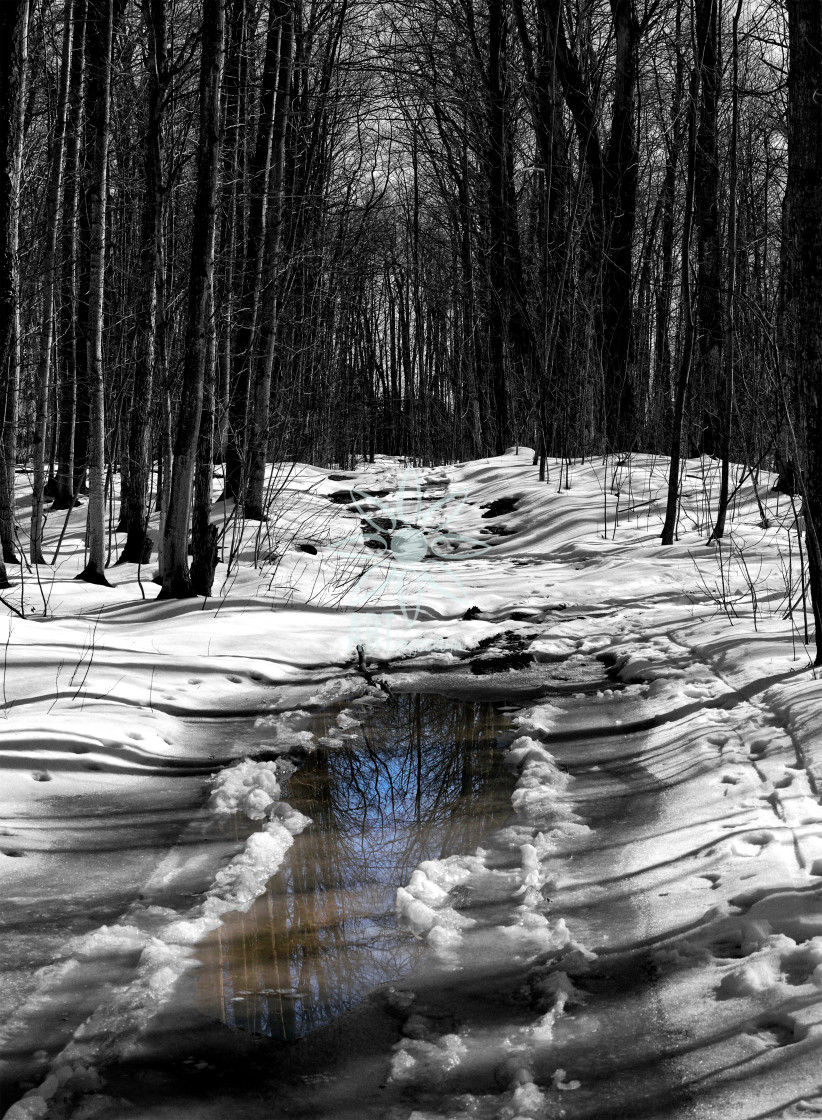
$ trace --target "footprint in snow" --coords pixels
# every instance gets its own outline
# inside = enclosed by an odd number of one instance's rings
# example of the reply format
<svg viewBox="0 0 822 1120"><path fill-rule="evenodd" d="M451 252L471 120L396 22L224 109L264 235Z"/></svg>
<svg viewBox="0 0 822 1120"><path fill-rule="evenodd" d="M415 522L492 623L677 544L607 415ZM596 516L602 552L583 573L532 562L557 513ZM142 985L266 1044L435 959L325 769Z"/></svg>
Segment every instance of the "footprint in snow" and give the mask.
<svg viewBox="0 0 822 1120"><path fill-rule="evenodd" d="M753 1021L745 1033L762 1043L766 1049L774 1049L794 1044L803 1040L809 1031L790 1015L766 1014Z"/></svg>
<svg viewBox="0 0 822 1120"><path fill-rule="evenodd" d="M751 759L756 760L763 758L766 754L770 743L770 739L766 737L761 736L751 740L748 744L748 749Z"/></svg>
<svg viewBox="0 0 822 1120"><path fill-rule="evenodd" d="M781 967L783 975L789 984L793 986L801 986L815 981L814 974L822 962L822 953L815 945L796 949L784 954L781 959Z"/></svg>

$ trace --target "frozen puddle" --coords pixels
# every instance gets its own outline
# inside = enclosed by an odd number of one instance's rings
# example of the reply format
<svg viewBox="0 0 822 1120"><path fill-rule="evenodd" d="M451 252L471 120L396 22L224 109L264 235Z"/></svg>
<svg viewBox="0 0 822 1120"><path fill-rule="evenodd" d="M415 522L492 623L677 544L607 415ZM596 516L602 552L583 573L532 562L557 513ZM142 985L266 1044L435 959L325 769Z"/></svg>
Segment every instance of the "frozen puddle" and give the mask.
<svg viewBox="0 0 822 1120"><path fill-rule="evenodd" d="M504 766L500 744L509 742L509 717L492 705L450 700L439 695L401 694L367 716L363 726L342 746L317 750L283 785L283 799L314 822L296 838L281 868L247 912L225 914L224 923L197 947L202 966L197 985L197 1009L236 1028L285 1041L300 1037L351 1009L375 986L410 972L424 950L423 943L398 927L395 915L395 895L421 861L471 851L510 815L513 777Z"/></svg>

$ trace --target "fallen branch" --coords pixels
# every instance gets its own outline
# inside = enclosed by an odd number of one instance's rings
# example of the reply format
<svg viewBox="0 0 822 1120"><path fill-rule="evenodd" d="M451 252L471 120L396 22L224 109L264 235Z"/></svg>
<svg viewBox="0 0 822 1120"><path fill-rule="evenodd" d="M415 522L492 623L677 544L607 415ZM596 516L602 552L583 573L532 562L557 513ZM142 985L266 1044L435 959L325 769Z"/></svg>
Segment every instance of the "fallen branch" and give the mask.
<svg viewBox="0 0 822 1120"><path fill-rule="evenodd" d="M367 663L365 650L363 644L358 644L356 648L358 661L357 668L370 686L379 688L391 697L392 694L390 687L385 680L375 678L368 668Z"/></svg>

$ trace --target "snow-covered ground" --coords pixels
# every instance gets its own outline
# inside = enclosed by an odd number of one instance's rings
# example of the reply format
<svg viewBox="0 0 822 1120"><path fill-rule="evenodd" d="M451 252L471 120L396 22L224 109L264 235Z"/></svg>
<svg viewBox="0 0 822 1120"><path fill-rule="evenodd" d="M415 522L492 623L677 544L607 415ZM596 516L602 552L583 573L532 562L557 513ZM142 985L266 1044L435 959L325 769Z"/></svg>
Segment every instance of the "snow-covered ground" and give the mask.
<svg viewBox="0 0 822 1120"><path fill-rule="evenodd" d="M21 573L3 599L2 819L0 825L3 1104L8 1118L299 1116L444 1120L556 1117L799 1117L822 1114L822 813L816 791L822 775L821 690L806 643L796 510L766 477L738 476L730 534L706 547L719 484L717 463L688 460L678 544L659 545L668 461L641 456L550 468L549 482L540 484L527 449L504 456L445 468L415 470L388 458L351 473L292 466L271 476L277 517L239 529L229 506L216 505L224 553L213 600L157 604L150 569L111 567L111 589L80 584L84 508L74 511L55 567ZM212 1031L203 1040L173 1012L196 964L196 945L227 911L248 908L307 821L279 797L289 755L334 748L385 695L380 679L394 689L520 700L508 762L517 776L510 821L478 849L422 864L396 894L399 917L430 949L424 968L380 990L339 1022L289 1047ZM62 513L49 520L45 548L50 558L62 527ZM320 735L311 714L331 704L336 715ZM356 646L363 646L375 685L357 671ZM28 521L21 474L20 523Z"/></svg>

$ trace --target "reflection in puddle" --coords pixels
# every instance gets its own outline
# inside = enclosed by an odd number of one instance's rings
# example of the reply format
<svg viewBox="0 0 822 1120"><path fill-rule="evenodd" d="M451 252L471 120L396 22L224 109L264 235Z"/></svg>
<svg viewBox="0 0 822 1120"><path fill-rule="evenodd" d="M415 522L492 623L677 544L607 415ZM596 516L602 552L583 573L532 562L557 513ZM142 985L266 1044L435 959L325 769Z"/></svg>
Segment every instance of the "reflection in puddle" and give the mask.
<svg viewBox="0 0 822 1120"><path fill-rule="evenodd" d="M230 1026L281 1039L297 1038L351 1009L371 988L409 972L423 948L410 934L397 928L394 911L395 889L407 882L419 861L471 851L509 815L513 778L504 768L497 738L508 726L508 718L491 705L448 700L438 695L400 695L368 716L366 726L344 748L317 752L291 777L283 792L289 803L313 819L313 824L296 839L283 867L247 913L225 915L225 924L202 943L198 954L203 965L198 983L197 1006L202 1012L219 1017Z"/></svg>

